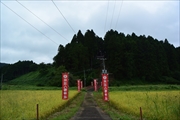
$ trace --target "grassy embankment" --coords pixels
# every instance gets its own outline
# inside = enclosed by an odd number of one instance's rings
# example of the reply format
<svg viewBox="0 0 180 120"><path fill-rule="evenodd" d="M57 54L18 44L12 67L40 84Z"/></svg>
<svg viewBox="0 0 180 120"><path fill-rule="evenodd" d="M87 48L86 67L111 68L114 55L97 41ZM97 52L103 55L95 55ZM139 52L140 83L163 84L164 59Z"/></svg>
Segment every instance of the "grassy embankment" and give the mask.
<svg viewBox="0 0 180 120"><path fill-rule="evenodd" d="M47 81L48 83L48 77L46 76L41 76L39 72L40 71L36 71L32 72L25 74L10 81L5 84L11 86L15 85L14 86L16 85L19 86L44 86L48 84ZM5 88L3 89L7 89L9 88Z"/></svg>

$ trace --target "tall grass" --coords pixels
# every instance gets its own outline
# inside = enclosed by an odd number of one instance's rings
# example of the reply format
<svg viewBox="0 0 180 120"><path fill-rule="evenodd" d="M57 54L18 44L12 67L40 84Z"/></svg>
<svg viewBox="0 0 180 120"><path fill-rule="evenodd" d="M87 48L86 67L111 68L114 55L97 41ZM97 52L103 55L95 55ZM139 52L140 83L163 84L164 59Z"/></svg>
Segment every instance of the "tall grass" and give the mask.
<svg viewBox="0 0 180 120"><path fill-rule="evenodd" d="M0 99L1 103L1 114L0 119L3 120L21 120L23 119L27 120L32 120L36 118L36 104L39 104L39 114L40 118L44 118L48 116L53 112L56 111L63 106L69 101L65 100L62 100L62 96L61 95L62 91L60 90L50 90L52 91L44 90L33 91L31 90L4 90L6 91L1 91ZM76 95L79 93L76 91L71 90L69 93L69 99L71 99Z"/></svg>
<svg viewBox="0 0 180 120"><path fill-rule="evenodd" d="M139 109L141 106L143 113L143 117L150 119L161 120L179 120L180 118L180 91L153 91L149 92L145 91L141 92L137 91L112 91L114 92L110 92L110 99L111 105L124 112L138 116L140 115Z"/></svg>

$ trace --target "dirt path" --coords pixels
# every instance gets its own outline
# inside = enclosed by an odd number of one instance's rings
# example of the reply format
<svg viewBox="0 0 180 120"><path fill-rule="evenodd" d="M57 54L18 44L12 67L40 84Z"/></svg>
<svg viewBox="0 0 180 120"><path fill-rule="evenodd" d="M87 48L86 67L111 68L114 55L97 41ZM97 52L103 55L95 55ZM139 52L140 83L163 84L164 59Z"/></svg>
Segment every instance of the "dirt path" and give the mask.
<svg viewBox="0 0 180 120"><path fill-rule="evenodd" d="M113 120L99 108L95 102L93 98L92 89L93 88L89 88L85 96L85 98L82 105L79 110L74 117L69 120Z"/></svg>

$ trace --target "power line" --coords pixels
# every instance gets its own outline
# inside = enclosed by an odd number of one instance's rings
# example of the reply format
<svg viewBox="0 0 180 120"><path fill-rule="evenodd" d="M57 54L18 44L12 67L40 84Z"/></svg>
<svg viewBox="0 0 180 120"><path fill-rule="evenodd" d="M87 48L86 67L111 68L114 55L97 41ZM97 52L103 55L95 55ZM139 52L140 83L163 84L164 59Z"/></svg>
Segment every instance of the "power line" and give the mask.
<svg viewBox="0 0 180 120"><path fill-rule="evenodd" d="M111 28L113 19L115 7L116 5L116 0L115 0L113 12L111 21L110 26L110 30Z"/></svg>
<svg viewBox="0 0 180 120"><path fill-rule="evenodd" d="M123 3L123 0L122 1L119 11L118 16L116 23L115 28L116 29L120 15Z"/></svg>
<svg viewBox="0 0 180 120"><path fill-rule="evenodd" d="M35 29L47 38L53 42L58 45L57 43L43 33L39 30L26 20L23 18L9 7L5 4L2 2L1 3L5 6L15 14L22 19L32 27Z"/></svg>
<svg viewBox="0 0 180 120"><path fill-rule="evenodd" d="M63 17L68 24L69 26L75 34L76 34L75 30L74 30L65 17L57 6L54 2L53 0L52 1L53 3L58 10L59 12Z"/></svg>
<svg viewBox="0 0 180 120"><path fill-rule="evenodd" d="M105 32L107 19L109 6L109 0L108 0L108 4L107 9L105 22L104 32Z"/></svg>
<svg viewBox="0 0 180 120"><path fill-rule="evenodd" d="M27 10L36 17L40 20L50 28L55 32L61 36L63 38L69 42L67 39L54 29L44 21L39 17L31 11L17 0L16 1Z"/></svg>

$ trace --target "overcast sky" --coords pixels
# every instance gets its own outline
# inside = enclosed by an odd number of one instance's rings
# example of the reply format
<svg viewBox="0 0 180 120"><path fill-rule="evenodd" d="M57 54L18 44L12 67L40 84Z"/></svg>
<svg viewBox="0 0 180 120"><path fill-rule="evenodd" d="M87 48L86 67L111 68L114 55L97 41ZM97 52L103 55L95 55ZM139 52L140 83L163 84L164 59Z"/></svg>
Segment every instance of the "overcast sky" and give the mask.
<svg viewBox="0 0 180 120"><path fill-rule="evenodd" d="M7 1L1 0L1 33L0 50L1 48L0 62L7 63L14 63L20 60L31 60L37 63L53 63L53 58L57 53L58 46L61 44L65 46L66 44L70 42L74 34L81 30L83 34L89 29L93 29L97 36L104 38L105 33L109 30L112 29L131 35L133 31L137 35L143 35L147 36L149 35L156 39L161 40L168 39L169 43L174 45L176 47L180 46L180 37L179 33L180 25L179 27L180 17L179 13L180 9L180 4L179 0L160 0L156 1L140 0L141 1L133 0L113 0L101 0L97 1L93 0L86 1L88 0L69 0L65 1L61 0L52 2L51 0L37 1L20 0L18 1L14 0Z"/></svg>

